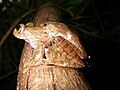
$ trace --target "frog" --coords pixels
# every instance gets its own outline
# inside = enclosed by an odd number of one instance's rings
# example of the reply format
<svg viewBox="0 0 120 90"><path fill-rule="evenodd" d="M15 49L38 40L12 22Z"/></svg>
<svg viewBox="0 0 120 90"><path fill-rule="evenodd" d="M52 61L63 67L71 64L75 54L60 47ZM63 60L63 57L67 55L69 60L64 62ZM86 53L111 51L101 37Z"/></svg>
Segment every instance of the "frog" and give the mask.
<svg viewBox="0 0 120 90"><path fill-rule="evenodd" d="M82 60L86 58L87 55L85 50L82 45L77 34L70 30L67 25L64 24L59 22L55 22L47 21L42 23L38 26L33 26L35 25L31 22L27 23L26 25L22 24L20 24L14 29L13 34L13 35L19 39L22 39L29 43L30 45L34 50L33 55L33 59L29 62L24 66L29 68L31 67L39 65L51 65L64 67L77 68L85 67L85 66ZM29 67L27 66L31 66Z"/></svg>

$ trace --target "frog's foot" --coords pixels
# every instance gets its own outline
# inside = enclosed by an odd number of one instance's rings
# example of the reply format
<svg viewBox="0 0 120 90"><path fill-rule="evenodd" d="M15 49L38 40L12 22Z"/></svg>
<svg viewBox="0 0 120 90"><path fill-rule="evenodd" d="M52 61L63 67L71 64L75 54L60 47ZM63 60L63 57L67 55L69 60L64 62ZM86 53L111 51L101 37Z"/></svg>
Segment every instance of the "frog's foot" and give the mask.
<svg viewBox="0 0 120 90"><path fill-rule="evenodd" d="M30 67L34 67L40 65L42 65L42 58L41 60L37 59L33 60L32 60L30 64Z"/></svg>
<svg viewBox="0 0 120 90"><path fill-rule="evenodd" d="M24 64L24 69L23 73L24 73L30 69L31 68L37 66L42 65L42 60L39 60L35 59L37 60L32 60Z"/></svg>

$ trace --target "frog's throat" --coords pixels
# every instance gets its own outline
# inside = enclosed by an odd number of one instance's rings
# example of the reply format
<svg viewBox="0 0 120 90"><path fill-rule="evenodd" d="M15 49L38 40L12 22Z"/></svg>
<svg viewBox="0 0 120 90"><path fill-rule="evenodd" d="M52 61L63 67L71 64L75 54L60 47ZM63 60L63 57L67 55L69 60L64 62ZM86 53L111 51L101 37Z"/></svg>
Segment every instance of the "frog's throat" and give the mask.
<svg viewBox="0 0 120 90"><path fill-rule="evenodd" d="M31 47L35 49L36 47L37 49L37 45L35 45L35 43L29 40L24 40L29 43Z"/></svg>

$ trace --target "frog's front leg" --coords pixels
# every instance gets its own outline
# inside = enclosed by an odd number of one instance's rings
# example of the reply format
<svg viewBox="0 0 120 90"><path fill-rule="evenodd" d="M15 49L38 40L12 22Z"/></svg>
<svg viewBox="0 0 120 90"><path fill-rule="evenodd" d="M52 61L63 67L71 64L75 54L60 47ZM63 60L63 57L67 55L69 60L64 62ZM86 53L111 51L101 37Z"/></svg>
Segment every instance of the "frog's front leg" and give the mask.
<svg viewBox="0 0 120 90"><path fill-rule="evenodd" d="M45 46L43 45L39 45L37 49L33 51L35 52L34 53L33 56L34 54L34 59L33 59L31 64L33 65L31 66L35 66L43 64L44 57L45 51Z"/></svg>
<svg viewBox="0 0 120 90"><path fill-rule="evenodd" d="M45 50L45 46L43 45L39 45L39 48L38 46L35 50L34 48L33 57L30 61L31 62L28 62L24 64L24 68L25 68L23 72L24 73L30 69L30 68L40 65L44 64L45 59L44 58Z"/></svg>

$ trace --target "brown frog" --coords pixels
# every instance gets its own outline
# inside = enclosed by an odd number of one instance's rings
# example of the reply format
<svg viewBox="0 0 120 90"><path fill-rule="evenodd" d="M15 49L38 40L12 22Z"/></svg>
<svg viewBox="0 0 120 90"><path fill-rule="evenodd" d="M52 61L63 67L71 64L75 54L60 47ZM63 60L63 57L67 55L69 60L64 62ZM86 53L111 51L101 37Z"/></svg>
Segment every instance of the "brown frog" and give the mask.
<svg viewBox="0 0 120 90"><path fill-rule="evenodd" d="M79 40L78 36L75 33L68 29L68 28L65 24L58 22L43 22L45 23L41 23L39 27L36 27L31 23L26 24L26 27L24 24L20 24L15 28L13 32L14 36L20 39L22 39L29 43L30 45L34 50L33 55L33 59L29 62L25 64L25 67L31 67L39 65L52 65L66 67L76 68L80 68L85 66L82 60L83 59L87 58L85 57L87 56L85 51Z"/></svg>

